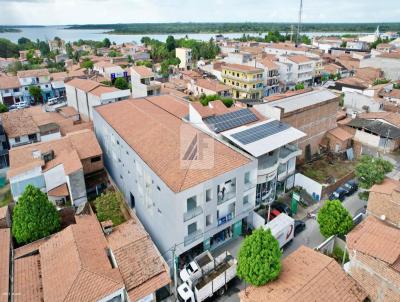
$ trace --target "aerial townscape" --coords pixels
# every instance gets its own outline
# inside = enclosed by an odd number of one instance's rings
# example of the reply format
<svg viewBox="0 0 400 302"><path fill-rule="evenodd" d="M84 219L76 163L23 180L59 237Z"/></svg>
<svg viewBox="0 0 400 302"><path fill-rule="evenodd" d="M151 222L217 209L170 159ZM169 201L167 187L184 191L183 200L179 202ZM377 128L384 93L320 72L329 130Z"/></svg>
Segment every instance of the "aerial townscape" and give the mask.
<svg viewBox="0 0 400 302"><path fill-rule="evenodd" d="M78 0L2 0L0 16L0 302L205 302L400 302L400 12L397 0L330 1L312 0L265 1L253 0L186 0Z"/></svg>

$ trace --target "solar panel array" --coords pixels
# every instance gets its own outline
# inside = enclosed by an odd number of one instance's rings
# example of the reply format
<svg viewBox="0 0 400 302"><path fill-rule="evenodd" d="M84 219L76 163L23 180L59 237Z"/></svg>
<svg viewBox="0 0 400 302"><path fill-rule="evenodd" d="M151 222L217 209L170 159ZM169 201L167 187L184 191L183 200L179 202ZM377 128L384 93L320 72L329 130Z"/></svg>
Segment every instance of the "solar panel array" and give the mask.
<svg viewBox="0 0 400 302"><path fill-rule="evenodd" d="M291 127L287 124L277 120L270 122L239 132L231 135L233 138L237 140L241 143L245 145L249 144L267 137L277 133L281 132L290 128Z"/></svg>
<svg viewBox="0 0 400 302"><path fill-rule="evenodd" d="M249 109L241 109L236 111L235 111L216 116L209 117L204 119L205 123L216 133L219 133L231 129L245 125L249 123L254 122L258 120L257 116Z"/></svg>

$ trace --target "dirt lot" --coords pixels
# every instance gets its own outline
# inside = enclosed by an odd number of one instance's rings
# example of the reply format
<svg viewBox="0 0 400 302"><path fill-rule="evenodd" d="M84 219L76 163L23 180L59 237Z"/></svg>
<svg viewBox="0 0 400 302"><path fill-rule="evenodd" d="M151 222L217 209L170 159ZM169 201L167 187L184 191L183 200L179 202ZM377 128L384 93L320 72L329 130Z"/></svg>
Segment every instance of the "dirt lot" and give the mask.
<svg viewBox="0 0 400 302"><path fill-rule="evenodd" d="M330 184L341 178L354 170L357 162L353 161L333 160L330 162L324 158L310 163L305 164L299 168L300 172L308 177L313 179L320 183L325 184Z"/></svg>

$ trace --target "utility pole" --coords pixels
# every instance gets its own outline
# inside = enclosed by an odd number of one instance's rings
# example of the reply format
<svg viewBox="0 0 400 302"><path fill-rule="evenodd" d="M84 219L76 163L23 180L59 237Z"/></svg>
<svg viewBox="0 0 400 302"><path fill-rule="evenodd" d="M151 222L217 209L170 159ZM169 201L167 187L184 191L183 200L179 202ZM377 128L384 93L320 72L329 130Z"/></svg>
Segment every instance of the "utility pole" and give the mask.
<svg viewBox="0 0 400 302"><path fill-rule="evenodd" d="M299 13L298 26L297 31L296 46L300 45L299 44L300 34L302 18L302 14L303 0L300 0L300 6Z"/></svg>

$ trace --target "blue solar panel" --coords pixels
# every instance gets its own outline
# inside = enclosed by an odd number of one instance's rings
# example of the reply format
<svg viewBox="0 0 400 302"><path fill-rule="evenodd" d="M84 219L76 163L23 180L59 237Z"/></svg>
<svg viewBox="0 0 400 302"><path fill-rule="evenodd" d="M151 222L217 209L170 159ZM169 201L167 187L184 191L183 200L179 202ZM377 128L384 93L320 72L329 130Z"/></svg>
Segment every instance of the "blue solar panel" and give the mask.
<svg viewBox="0 0 400 302"><path fill-rule="evenodd" d="M257 116L249 109L242 109L239 110L220 115L216 116L209 117L204 119L204 121L215 133L219 133L227 130L242 126L258 120Z"/></svg>
<svg viewBox="0 0 400 302"><path fill-rule="evenodd" d="M276 120L271 122L270 122L239 132L232 135L233 138L237 140L241 143L245 145L262 139L290 128L288 124Z"/></svg>

